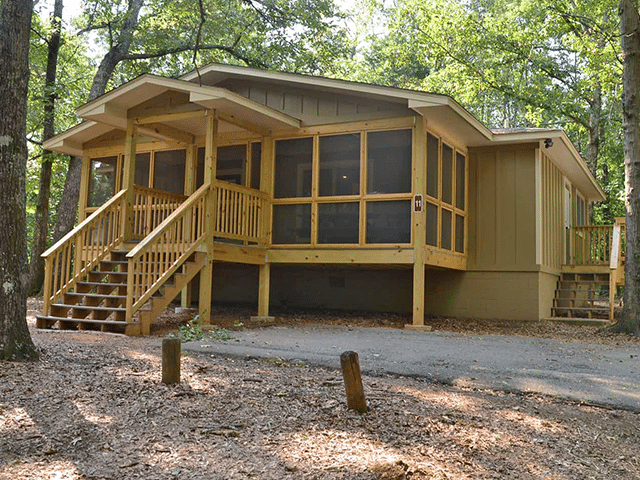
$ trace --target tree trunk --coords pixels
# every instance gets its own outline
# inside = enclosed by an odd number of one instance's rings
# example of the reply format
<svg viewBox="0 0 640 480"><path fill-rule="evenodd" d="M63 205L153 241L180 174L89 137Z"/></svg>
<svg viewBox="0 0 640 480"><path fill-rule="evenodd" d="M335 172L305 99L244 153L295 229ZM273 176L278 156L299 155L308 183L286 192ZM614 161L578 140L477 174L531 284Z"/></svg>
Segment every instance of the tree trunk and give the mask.
<svg viewBox="0 0 640 480"><path fill-rule="evenodd" d="M0 189L0 359L13 360L36 359L37 353L30 337L26 321L26 296L25 281L26 253L25 244L26 240L25 187L27 153L26 140L26 122L29 69L28 62L30 29L33 6L33 0L3 0L0 4L0 70L3 76L0 85Z"/></svg>
<svg viewBox="0 0 640 480"><path fill-rule="evenodd" d="M111 47L101 62L94 77L87 102L91 101L103 94L112 75L117 65L129 51L138 22L140 10L145 0L129 0L129 7L117 43ZM58 216L54 232L54 241L58 240L73 228L75 222L78 205L82 160L73 156L70 160L65 185L58 209Z"/></svg>
<svg viewBox="0 0 640 480"><path fill-rule="evenodd" d="M620 321L612 327L614 331L640 335L640 235L638 221L640 210L640 95L640 19L637 0L621 0L619 7L621 22L621 39L623 55L623 118L625 169L626 238L625 290L623 311Z"/></svg>
<svg viewBox="0 0 640 480"><path fill-rule="evenodd" d="M44 279L44 260L40 257L46 247L49 218L49 203L53 158L53 153L49 151L44 151L40 175L38 196L35 217L33 241L29 267L28 293L36 293L41 290ZM58 56L60 45L61 24L63 5L63 0L55 0L52 16L52 32L48 44L48 53L44 91L43 142L53 137L55 132L55 99L56 75Z"/></svg>

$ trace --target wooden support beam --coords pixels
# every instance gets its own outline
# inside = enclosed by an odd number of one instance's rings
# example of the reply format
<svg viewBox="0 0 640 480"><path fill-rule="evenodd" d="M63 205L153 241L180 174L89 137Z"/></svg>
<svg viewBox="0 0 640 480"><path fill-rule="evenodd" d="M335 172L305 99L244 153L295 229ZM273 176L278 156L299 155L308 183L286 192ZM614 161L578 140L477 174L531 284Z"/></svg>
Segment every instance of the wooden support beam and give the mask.
<svg viewBox="0 0 640 480"><path fill-rule="evenodd" d="M136 151L136 141L137 129L132 119L128 119L127 123L124 152L123 179L121 188L127 191L125 196L126 210L122 218L122 229L124 242L132 238L133 218L133 214L134 192L133 188L135 175Z"/></svg>
<svg viewBox="0 0 640 480"><path fill-rule="evenodd" d="M215 193L212 189L209 194L205 220L206 224L205 229L207 233L207 239L205 243L206 253L206 262L200 273L199 310L200 318L203 325L208 325L210 321L211 298L212 292L213 256L214 249L212 233L214 229L215 209L216 209L215 198ZM206 123L205 148L204 184L210 184L214 181L217 164L217 150L218 120L217 115L215 110L209 110Z"/></svg>
<svg viewBox="0 0 640 480"><path fill-rule="evenodd" d="M234 125L249 131L257 133L263 136L269 136L271 133L270 129L253 123L236 117L232 115L224 114L220 113L219 118L220 120Z"/></svg>
<svg viewBox="0 0 640 480"><path fill-rule="evenodd" d="M153 123L138 127L138 130L141 135L145 135L163 140L175 141L184 145L191 145L195 143L195 139L194 135L174 127L160 123Z"/></svg>
<svg viewBox="0 0 640 480"><path fill-rule="evenodd" d="M171 121L175 121L200 118L205 118L207 110L202 109L200 110L188 111L184 112L168 113L146 116L142 116L135 118L135 123L138 125L146 125Z"/></svg>
<svg viewBox="0 0 640 480"><path fill-rule="evenodd" d="M269 315L269 307L270 285L270 264L267 263L259 266L259 281L258 304L258 317L265 317Z"/></svg>
<svg viewBox="0 0 640 480"><path fill-rule="evenodd" d="M413 277L413 309L412 322L413 326L423 326L425 314L425 258L426 236L426 216L424 202L418 212L415 205L412 215L414 256ZM413 161L413 174L414 194L424 199L426 192L426 120L422 117L418 117L414 128L413 143L414 156Z"/></svg>
<svg viewBox="0 0 640 480"><path fill-rule="evenodd" d="M195 192L196 188L197 164L197 148L195 145L191 145L186 149L185 172L185 176L184 195L189 196ZM192 301L192 283L190 282L181 292L181 306L184 308L190 308ZM191 218L188 218L185 226L186 231L189 232L193 226L191 223Z"/></svg>

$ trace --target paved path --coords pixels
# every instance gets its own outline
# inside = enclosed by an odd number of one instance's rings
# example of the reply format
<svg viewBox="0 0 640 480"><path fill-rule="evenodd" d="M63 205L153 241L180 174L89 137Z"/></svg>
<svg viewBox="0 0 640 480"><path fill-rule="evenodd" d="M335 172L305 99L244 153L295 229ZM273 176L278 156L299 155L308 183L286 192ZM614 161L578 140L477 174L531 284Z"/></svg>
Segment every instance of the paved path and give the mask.
<svg viewBox="0 0 640 480"><path fill-rule="evenodd" d="M273 327L235 332L231 341L193 342L184 344L183 348L222 355L279 358L339 369L341 353L349 349L358 352L363 373L377 374L388 373L423 377L450 384L510 391L535 392L580 401L622 408L640 412L640 347L620 347L564 342L526 337L472 335L435 332L416 332L390 329L311 326L307 327Z"/></svg>

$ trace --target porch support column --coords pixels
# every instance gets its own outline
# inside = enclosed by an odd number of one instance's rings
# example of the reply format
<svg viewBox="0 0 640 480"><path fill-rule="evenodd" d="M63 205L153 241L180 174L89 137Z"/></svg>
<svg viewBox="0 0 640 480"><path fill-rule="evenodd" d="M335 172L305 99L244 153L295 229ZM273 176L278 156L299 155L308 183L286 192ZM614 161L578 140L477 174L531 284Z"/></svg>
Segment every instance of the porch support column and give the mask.
<svg viewBox="0 0 640 480"><path fill-rule="evenodd" d="M425 259L426 237L426 216L424 200L425 196L426 178L426 119L420 115L416 120L413 139L413 149L414 153L413 164L413 179L415 195L412 216L412 221L414 244L413 289L413 305L412 324L404 327L416 330L431 330L429 326L424 326L425 308ZM422 205L416 205L419 197Z"/></svg>
<svg viewBox="0 0 640 480"><path fill-rule="evenodd" d="M270 279L270 266L267 253L264 265L259 266L258 308L257 316L250 317L252 321L267 323L273 322L275 318L269 315ZM273 199L272 171L274 154L274 141L272 137L264 137L261 158L261 171L260 190L267 193L269 199ZM270 244L271 232L271 219L272 205L270 200L266 202L266 207L262 214L262 222L261 226L263 239L265 248Z"/></svg>
<svg viewBox="0 0 640 480"><path fill-rule="evenodd" d="M123 239L125 242L129 240L133 237L133 214L134 192L133 188L135 175L136 151L136 137L137 129L133 119L128 119L127 122L124 152L123 177L121 189L126 189L125 202L126 208L122 220L122 225Z"/></svg>
<svg viewBox="0 0 640 480"><path fill-rule="evenodd" d="M189 196L195 192L197 171L197 147L194 145L189 145L186 150L185 173L184 195ZM192 301L192 282L189 282L187 286L181 291L181 308L190 308ZM190 231L193 226L189 217L187 220L186 230Z"/></svg>
<svg viewBox="0 0 640 480"><path fill-rule="evenodd" d="M210 190L205 221L205 226L206 238L205 245L206 257L205 264L200 272L199 307L199 314L201 323L207 325L210 323L210 318L212 287L213 259L213 236L214 224L215 194L213 190ZM204 180L204 184L211 184L215 178L215 174L217 163L217 149L218 121L217 112L214 110L208 110L206 120L205 149Z"/></svg>

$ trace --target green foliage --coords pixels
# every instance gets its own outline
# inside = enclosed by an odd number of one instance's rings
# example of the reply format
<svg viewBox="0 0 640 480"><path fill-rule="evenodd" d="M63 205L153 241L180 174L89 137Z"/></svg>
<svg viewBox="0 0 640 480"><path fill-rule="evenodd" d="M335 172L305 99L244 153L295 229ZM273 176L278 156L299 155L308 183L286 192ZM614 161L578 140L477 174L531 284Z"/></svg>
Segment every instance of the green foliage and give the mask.
<svg viewBox="0 0 640 480"><path fill-rule="evenodd" d="M359 80L436 92L451 95L489 127L562 127L567 131L609 195L607 202L594 208L594 220L608 221L621 210L622 162L621 125L621 69L617 20L617 3L610 0L477 0L470 2L455 0L399 0L391 4L367 0L360 12L358 36L361 47L354 58L364 60L350 63L350 69ZM590 144L595 132L599 137L599 145Z"/></svg>
<svg viewBox="0 0 640 480"><path fill-rule="evenodd" d="M204 338L204 332L200 320L200 316L196 315L194 318L185 325L180 326L178 332L177 336L182 343L187 342L200 340Z"/></svg>

